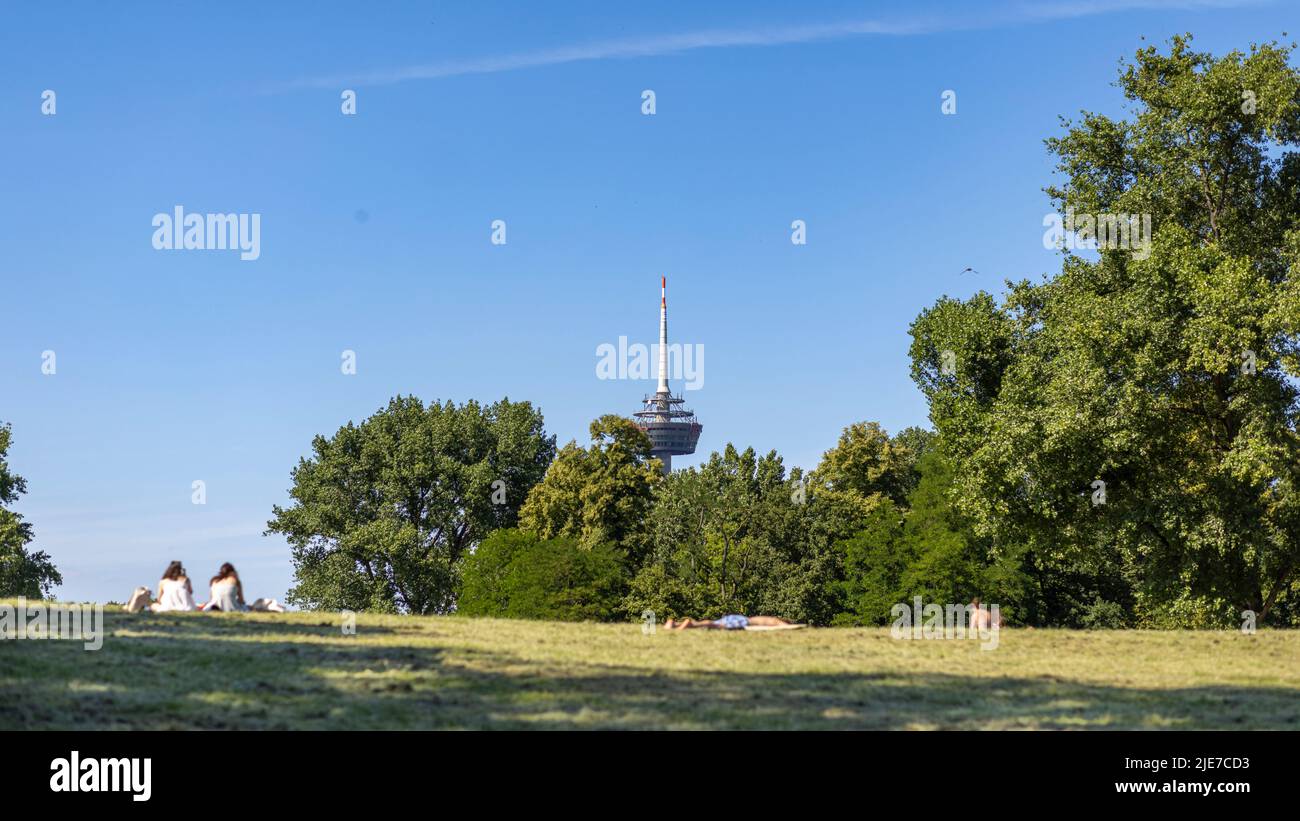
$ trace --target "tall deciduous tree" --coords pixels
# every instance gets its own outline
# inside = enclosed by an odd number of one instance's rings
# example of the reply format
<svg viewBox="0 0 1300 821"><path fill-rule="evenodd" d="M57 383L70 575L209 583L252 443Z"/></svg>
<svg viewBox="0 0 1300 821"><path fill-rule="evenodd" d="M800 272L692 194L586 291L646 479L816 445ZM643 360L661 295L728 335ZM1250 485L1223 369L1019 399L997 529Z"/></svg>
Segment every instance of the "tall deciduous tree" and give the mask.
<svg viewBox="0 0 1300 821"><path fill-rule="evenodd" d="M1300 400L1300 152L1300 73L1289 65L1290 49L1267 44L1217 58L1191 49L1190 37L1176 37L1167 50L1145 48L1121 68L1119 84L1134 116L1123 120L1087 112L1049 144L1064 180L1046 189L1062 213L1102 220L1108 215L1151 217L1151 244L1112 243L1095 254L1066 253L1061 273L1039 284L1013 283L1002 305L985 293L963 302L944 298L913 324L913 374L931 402L931 416L956 465L962 506L980 530L1004 544L1027 545L1041 568L1074 561L1119 562L1141 587L1140 607L1176 609L1193 602L1209 620L1223 622L1245 609L1267 617L1279 608L1295 610L1300 556Z"/></svg>
<svg viewBox="0 0 1300 821"><path fill-rule="evenodd" d="M988 540L975 535L964 517L954 507L950 497L954 484L953 467L938 449L926 449L916 465L918 480L903 507L888 499L874 510L863 530L838 544L844 563L843 598L845 609L835 621L851 624L887 624L891 619L891 608L898 603L910 605L918 595L925 603L964 603L977 596L987 603L999 605L1003 617L1018 623L1036 615L1035 602L1026 599L1026 580L1019 553L1005 552L995 557L989 555ZM1072 627L1083 622L1081 613Z"/></svg>
<svg viewBox="0 0 1300 821"><path fill-rule="evenodd" d="M518 508L531 488L540 480L555 453L555 437L544 434L542 414L529 403L502 400L491 405L434 403L427 407L416 397L399 397L360 424L349 423L331 437L317 436L312 443L313 456L302 459L292 473L291 507L275 507L267 532L285 534L293 550L297 584L289 596L294 603L313 608L439 613L452 609L462 558L491 530L516 525Z"/></svg>
<svg viewBox="0 0 1300 821"><path fill-rule="evenodd" d="M47 554L43 552L28 552L25 547L33 538L31 526L22 516L5 507L14 503L26 490L26 483L22 477L11 472L6 459L11 440L11 428L7 425L0 425L0 596L21 596L36 599L48 597L54 587L62 583L62 578Z"/></svg>
<svg viewBox="0 0 1300 821"><path fill-rule="evenodd" d="M877 422L858 422L844 429L836 446L825 452L821 462L812 475L812 484L824 494L828 492L842 494L857 501L864 515L869 514L881 502L888 500L901 505L915 483L915 466L918 454L913 449L923 449L929 441L929 432L912 427L893 439Z"/></svg>
<svg viewBox="0 0 1300 821"><path fill-rule="evenodd" d="M632 421L616 415L604 415L590 424L591 445L585 448L571 442L562 448L542 481L533 488L520 512L520 527L543 538L570 537L589 547L599 544L613 544L633 556L640 552L640 539L651 504L653 488L662 480L662 464L651 456L652 442Z"/></svg>

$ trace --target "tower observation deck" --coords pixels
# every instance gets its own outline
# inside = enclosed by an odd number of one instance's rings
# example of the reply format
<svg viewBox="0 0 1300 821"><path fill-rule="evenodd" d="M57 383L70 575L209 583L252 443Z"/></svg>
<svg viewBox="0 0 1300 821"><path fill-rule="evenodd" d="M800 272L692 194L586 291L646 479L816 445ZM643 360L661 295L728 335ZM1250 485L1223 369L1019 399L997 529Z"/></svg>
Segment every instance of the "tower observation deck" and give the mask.
<svg viewBox="0 0 1300 821"><path fill-rule="evenodd" d="M665 475L670 472L672 456L693 454L703 428L692 411L683 408L684 398L672 394L668 385L668 362L666 288L666 277L662 277L661 284L660 338L658 370L658 388L655 394L643 397L643 409L634 413L637 426L647 434L652 443L652 455L662 460Z"/></svg>

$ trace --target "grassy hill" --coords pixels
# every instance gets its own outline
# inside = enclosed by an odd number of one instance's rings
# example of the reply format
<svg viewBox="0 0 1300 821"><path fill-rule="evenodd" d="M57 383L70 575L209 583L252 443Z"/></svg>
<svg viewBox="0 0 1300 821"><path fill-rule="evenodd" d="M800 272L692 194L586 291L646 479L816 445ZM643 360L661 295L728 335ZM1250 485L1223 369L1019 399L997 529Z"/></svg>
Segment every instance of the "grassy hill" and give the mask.
<svg viewBox="0 0 1300 821"><path fill-rule="evenodd" d="M997 650L981 651L979 641L896 641L886 629L824 629L761 633L692 632L643 634L639 625L572 624L459 618L358 616L356 635L343 635L337 614L109 614L104 648L90 653L73 641L0 641L0 729L179 728L722 728L901 729L924 728L1300 728L1300 632L1099 632L1003 630Z"/></svg>

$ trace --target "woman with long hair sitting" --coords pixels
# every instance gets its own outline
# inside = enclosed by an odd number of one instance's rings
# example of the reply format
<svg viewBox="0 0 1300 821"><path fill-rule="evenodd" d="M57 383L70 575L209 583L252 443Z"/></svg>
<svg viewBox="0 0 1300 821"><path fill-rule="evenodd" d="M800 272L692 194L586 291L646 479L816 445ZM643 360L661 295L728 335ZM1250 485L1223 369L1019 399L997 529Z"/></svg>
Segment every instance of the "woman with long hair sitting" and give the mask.
<svg viewBox="0 0 1300 821"><path fill-rule="evenodd" d="M244 599L242 585L237 572L232 564L227 562L221 565L218 574L210 580L210 600L204 609L226 612L245 611L249 609Z"/></svg>
<svg viewBox="0 0 1300 821"><path fill-rule="evenodd" d="M172 561L164 572L158 586L157 601L150 606L155 612L178 611L192 611L196 609L191 583L180 561Z"/></svg>

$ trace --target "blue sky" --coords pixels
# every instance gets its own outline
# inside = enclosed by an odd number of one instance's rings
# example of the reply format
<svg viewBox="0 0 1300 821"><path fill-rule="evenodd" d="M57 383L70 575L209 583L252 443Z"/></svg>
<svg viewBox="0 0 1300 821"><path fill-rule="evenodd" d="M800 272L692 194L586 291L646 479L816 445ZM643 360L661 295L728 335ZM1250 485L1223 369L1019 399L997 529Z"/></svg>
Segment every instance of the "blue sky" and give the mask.
<svg viewBox="0 0 1300 821"><path fill-rule="evenodd" d="M927 422L925 403L908 376L908 323L932 301L1054 271L1058 257L1041 246L1052 165L1041 141L1081 108L1123 114L1114 81L1118 58L1183 30L1214 53L1294 36L1300 17L1288 2L1110 2L1083 3L772 3L342 4L8 4L0 60L0 295L0 418L15 430L9 459L31 490L17 505L65 576L60 598L120 601L177 557L202 579L227 559L239 567L250 595L281 597L293 581L287 545L260 533L314 435L366 417L399 392L432 399L531 399L559 440L584 439L592 417L633 410L654 383L596 379L597 345L657 340L658 276L668 276L671 340L705 347L704 387L686 394L706 427L694 462L728 442L781 452L787 464L811 467L850 422L877 419L890 430ZM151 218L178 205L192 211L261 214L261 258L243 262L234 251L155 251ZM342 89L357 90L357 115L340 113ZM807 245L790 243L792 220L807 221ZM357 375L340 373L341 351L356 351ZM507 222L507 244L489 242L494 219ZM41 115L43 90L56 91L57 114ZM191 504L192 481L206 482L207 504ZM655 90L656 114L641 114L642 90ZM941 113L941 93L957 92L957 114ZM44 350L57 353L57 374L41 374Z"/></svg>

